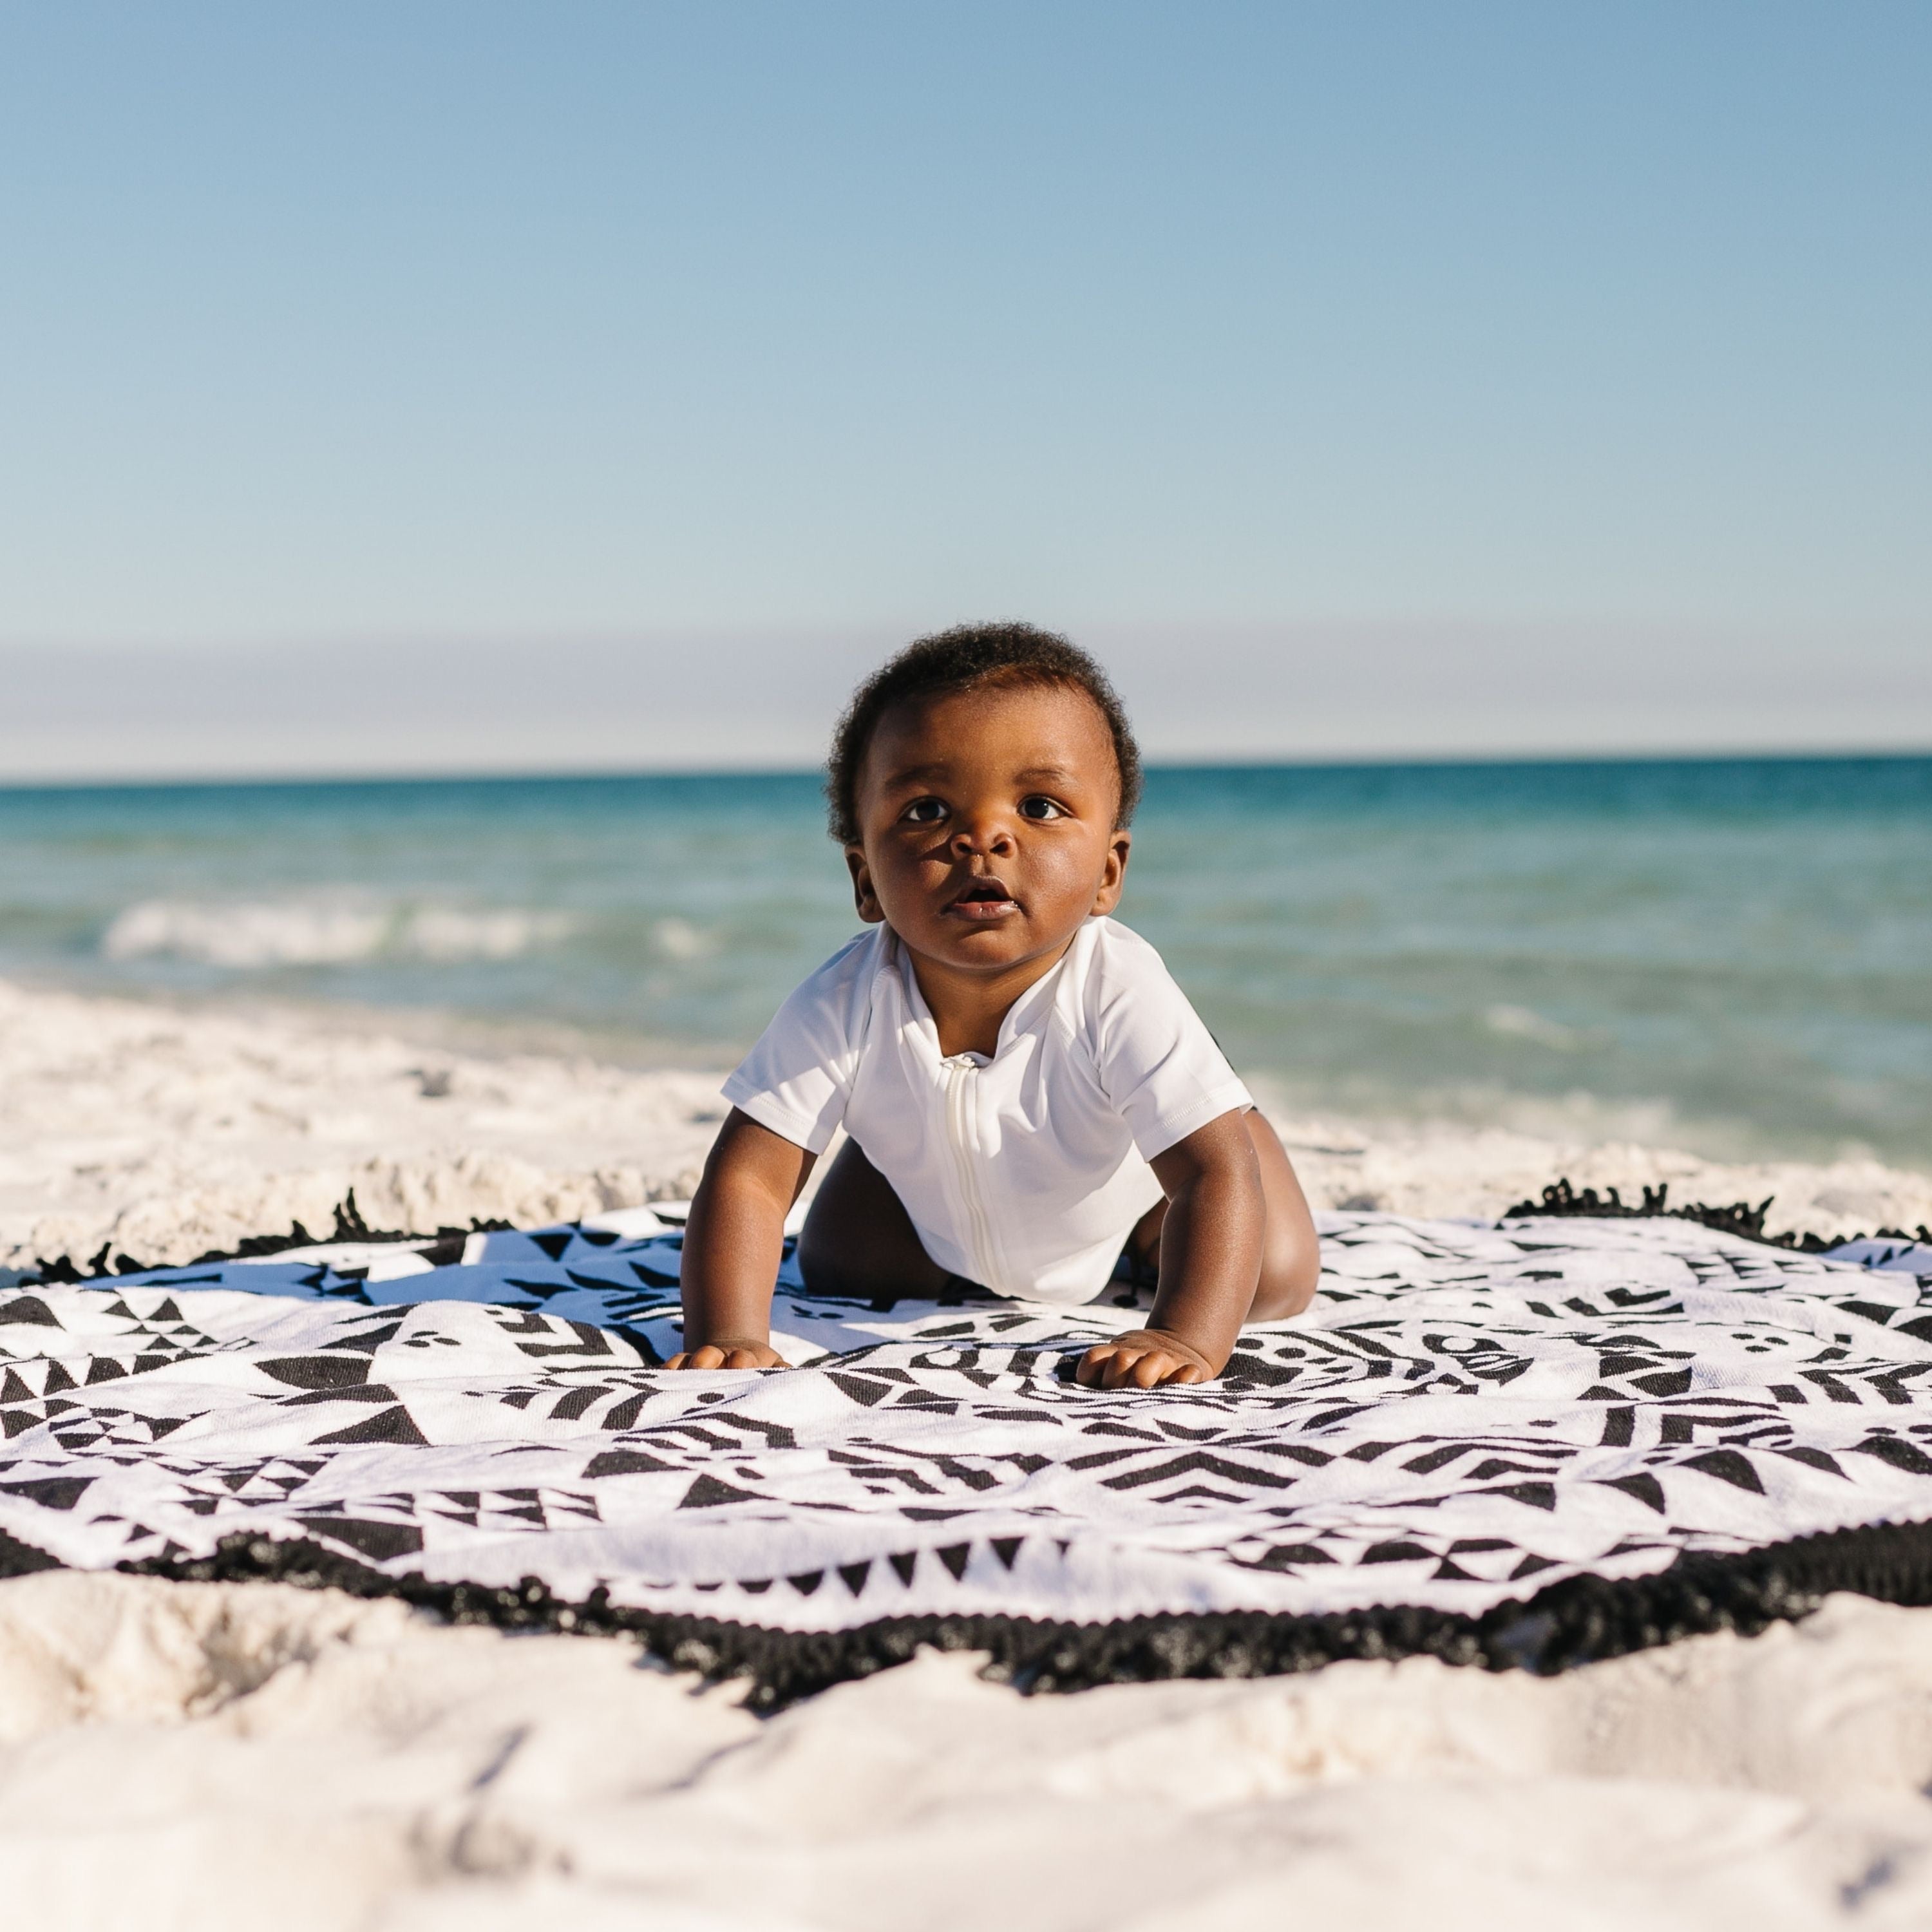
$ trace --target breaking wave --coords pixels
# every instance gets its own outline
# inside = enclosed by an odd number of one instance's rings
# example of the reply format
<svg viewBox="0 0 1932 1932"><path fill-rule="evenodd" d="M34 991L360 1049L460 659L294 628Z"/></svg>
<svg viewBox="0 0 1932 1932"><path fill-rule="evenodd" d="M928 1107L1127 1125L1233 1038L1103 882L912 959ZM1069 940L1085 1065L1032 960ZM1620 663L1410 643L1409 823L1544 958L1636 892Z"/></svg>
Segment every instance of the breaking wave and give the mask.
<svg viewBox="0 0 1932 1932"><path fill-rule="evenodd" d="M429 905L387 907L359 903L293 900L230 904L150 899L126 908L107 926L99 944L102 956L113 961L168 957L235 970L348 964L387 956L446 963L512 958L568 937L574 923L563 914L513 909L481 910Z"/></svg>

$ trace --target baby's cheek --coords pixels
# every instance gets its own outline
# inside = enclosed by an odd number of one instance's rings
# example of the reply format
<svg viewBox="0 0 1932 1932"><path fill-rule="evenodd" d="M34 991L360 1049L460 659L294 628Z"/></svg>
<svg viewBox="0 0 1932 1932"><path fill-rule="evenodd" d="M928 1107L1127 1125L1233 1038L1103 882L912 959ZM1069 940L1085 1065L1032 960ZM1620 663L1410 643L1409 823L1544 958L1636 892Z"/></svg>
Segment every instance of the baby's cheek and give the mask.
<svg viewBox="0 0 1932 1932"><path fill-rule="evenodd" d="M876 888L884 904L902 905L909 910L924 909L933 904L951 877L952 868L947 862L916 860L902 862L875 872Z"/></svg>
<svg viewBox="0 0 1932 1932"><path fill-rule="evenodd" d="M1038 896L1071 907L1077 904L1083 912L1100 889L1104 869L1101 856L1082 850L1057 850L1044 855L1036 872Z"/></svg>

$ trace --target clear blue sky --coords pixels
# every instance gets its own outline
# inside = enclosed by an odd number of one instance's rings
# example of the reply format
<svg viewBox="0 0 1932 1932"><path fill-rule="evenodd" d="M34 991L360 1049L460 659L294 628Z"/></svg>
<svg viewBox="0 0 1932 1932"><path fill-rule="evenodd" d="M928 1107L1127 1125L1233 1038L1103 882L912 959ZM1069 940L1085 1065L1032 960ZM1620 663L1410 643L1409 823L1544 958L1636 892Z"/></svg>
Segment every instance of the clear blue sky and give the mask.
<svg viewBox="0 0 1932 1932"><path fill-rule="evenodd" d="M1736 640L1768 630L1825 661L1852 637L1882 666L1932 645L1932 5L1648 4L0 4L0 644L224 644L892 632L975 614L1022 612L1102 634L1343 626L1627 629Z"/></svg>

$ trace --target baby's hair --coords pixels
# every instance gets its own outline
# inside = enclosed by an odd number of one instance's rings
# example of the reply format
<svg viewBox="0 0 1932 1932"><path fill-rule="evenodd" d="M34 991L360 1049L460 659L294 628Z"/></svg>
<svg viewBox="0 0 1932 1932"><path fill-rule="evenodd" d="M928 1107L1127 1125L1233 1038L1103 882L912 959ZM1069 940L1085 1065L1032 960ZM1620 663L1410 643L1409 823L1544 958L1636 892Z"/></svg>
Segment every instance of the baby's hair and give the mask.
<svg viewBox="0 0 1932 1932"><path fill-rule="evenodd" d="M899 651L857 688L834 730L826 783L832 836L843 844L858 842L856 794L860 766L880 719L892 705L907 700L953 693L987 683L1006 686L1055 686L1078 689L1090 698L1105 719L1112 737L1119 779L1116 826L1128 826L1142 790L1140 754L1123 706L1106 675L1094 658L1063 636L1018 621L959 626L920 638Z"/></svg>

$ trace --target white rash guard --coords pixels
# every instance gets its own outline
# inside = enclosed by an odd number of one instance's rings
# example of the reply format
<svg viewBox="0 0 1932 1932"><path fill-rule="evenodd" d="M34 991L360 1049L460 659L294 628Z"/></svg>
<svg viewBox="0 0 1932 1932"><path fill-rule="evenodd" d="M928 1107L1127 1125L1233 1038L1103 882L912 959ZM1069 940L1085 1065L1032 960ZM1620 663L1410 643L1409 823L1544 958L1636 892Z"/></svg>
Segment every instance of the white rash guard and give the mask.
<svg viewBox="0 0 1932 1932"><path fill-rule="evenodd" d="M1148 1162L1211 1120L1253 1102L1152 945L1110 919L1084 922L1060 964L1021 997L1002 1023L994 1054L940 1054L937 1029L903 946L887 927L875 927L849 943L795 990L722 1091L727 1100L761 1126L817 1155L842 1125L894 1189L935 1263L1004 1295L1067 1305L1090 1300L1107 1282L1128 1234L1162 1192Z"/></svg>

